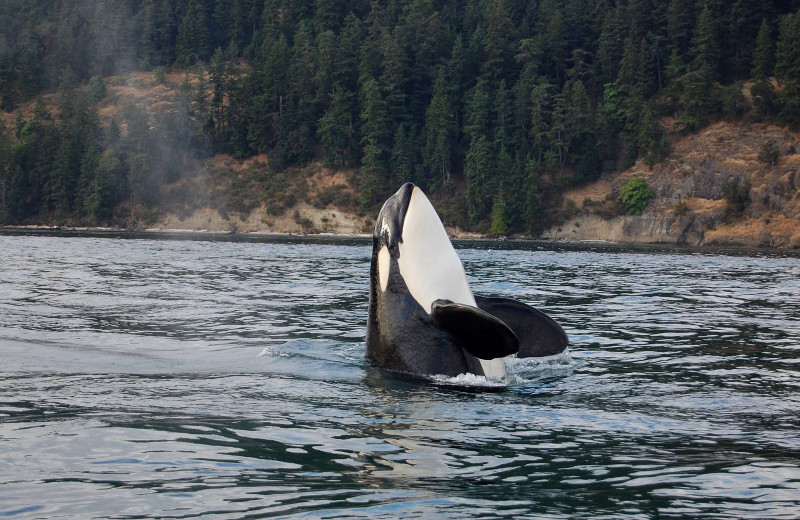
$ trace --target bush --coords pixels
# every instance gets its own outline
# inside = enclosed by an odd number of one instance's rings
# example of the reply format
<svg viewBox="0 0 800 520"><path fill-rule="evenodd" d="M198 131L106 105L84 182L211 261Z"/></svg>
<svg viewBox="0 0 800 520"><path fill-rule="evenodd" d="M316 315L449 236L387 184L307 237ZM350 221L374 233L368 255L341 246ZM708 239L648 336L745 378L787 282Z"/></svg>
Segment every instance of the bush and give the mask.
<svg viewBox="0 0 800 520"><path fill-rule="evenodd" d="M105 96L106 92L106 87L103 78L100 76L93 76L90 80L88 86L88 94L90 98L93 102L99 102Z"/></svg>
<svg viewBox="0 0 800 520"><path fill-rule="evenodd" d="M508 234L508 227L506 210L506 206L503 193L500 191L494 202L491 217L491 224L489 234L494 235L504 235Z"/></svg>
<svg viewBox="0 0 800 520"><path fill-rule="evenodd" d="M157 66L153 71L153 75L155 80L157 84L161 84L162 85L166 83L166 69L162 66Z"/></svg>
<svg viewBox="0 0 800 520"><path fill-rule="evenodd" d="M722 107L723 117L727 120L739 120L746 112L748 108L748 104L742 91L743 86L741 82L736 82L730 86L722 89Z"/></svg>
<svg viewBox="0 0 800 520"><path fill-rule="evenodd" d="M757 157L758 161L769 165L770 166L774 166L777 164L780 154L779 148L775 139L768 139L762 146Z"/></svg>
<svg viewBox="0 0 800 520"><path fill-rule="evenodd" d="M726 216L731 217L739 217L743 215L746 208L750 201L750 194L751 186L749 182L740 183L738 180L733 180L725 186L723 194L725 199L728 203L726 210Z"/></svg>
<svg viewBox="0 0 800 520"><path fill-rule="evenodd" d="M644 179L640 178L632 178L625 183L620 190L620 199L628 214L637 215L641 215L644 209L652 198L654 197L654 193L648 188Z"/></svg>
<svg viewBox="0 0 800 520"><path fill-rule="evenodd" d="M772 116L776 111L776 95L772 86L768 81L758 81L750 89L752 100L758 114L764 116Z"/></svg>

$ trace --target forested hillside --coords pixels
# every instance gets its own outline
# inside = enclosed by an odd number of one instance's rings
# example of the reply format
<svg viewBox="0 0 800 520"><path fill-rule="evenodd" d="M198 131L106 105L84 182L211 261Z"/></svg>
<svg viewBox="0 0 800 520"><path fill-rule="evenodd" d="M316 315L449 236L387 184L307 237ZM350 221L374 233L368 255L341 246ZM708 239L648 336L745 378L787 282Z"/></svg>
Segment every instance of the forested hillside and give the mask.
<svg viewBox="0 0 800 520"><path fill-rule="evenodd" d="M269 165L258 172L262 184L281 172L317 160L332 168L349 169L356 174L361 211L369 211L403 181L411 180L450 205L449 219L463 226L497 233L541 231L543 209L566 189L633 164L639 158L654 164L669 154L669 137L699 130L716 119L766 121L797 128L800 121L800 0L400 0L374 1L298 0L145 0L61 1L5 0L0 4L0 129L0 224L51 220L88 223L131 222L158 211L164 187L185 175L192 163L221 153L240 159L265 154ZM146 106L108 95L114 86L123 86L133 71L150 71L157 83L170 84L171 102Z"/></svg>

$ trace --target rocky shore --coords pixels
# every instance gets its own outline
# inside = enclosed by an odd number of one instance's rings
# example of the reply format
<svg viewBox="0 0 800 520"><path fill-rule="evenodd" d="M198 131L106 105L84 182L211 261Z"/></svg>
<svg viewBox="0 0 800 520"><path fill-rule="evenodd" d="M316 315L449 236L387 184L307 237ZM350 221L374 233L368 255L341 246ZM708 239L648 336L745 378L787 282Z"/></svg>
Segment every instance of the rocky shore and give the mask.
<svg viewBox="0 0 800 520"><path fill-rule="evenodd" d="M675 142L669 159L650 168L642 162L620 173L605 177L591 184L566 193L562 210L570 216L562 223L544 231L541 237L546 240L580 241L597 240L619 243L657 243L698 246L800 248L800 159L798 134L772 125L762 124L743 125L721 122ZM614 215L613 207L623 183L634 177L644 178L655 196L642 215ZM761 150L770 139L776 144L779 154L775 164L767 164L757 158ZM746 197L742 208L733 208L729 199L730 187L737 187Z"/></svg>

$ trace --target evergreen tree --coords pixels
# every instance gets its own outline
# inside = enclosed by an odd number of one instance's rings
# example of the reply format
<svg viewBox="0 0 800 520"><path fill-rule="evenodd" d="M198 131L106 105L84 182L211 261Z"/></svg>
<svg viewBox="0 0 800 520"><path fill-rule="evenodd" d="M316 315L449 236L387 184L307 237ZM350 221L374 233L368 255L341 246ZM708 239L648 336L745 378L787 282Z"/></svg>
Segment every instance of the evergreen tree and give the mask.
<svg viewBox="0 0 800 520"><path fill-rule="evenodd" d="M182 17L181 22L178 28L176 44L177 52L177 60L180 65L185 66L192 65L198 61L204 59L208 56L209 37L207 23L207 16L204 5L201 0L190 0Z"/></svg>
<svg viewBox="0 0 800 520"><path fill-rule="evenodd" d="M709 0L704 6L697 21L693 37L690 52L692 59L681 81L683 92L681 99L683 111L680 122L683 128L690 131L695 130L706 124L717 100L712 96L712 86L719 78L719 66L721 53L718 36L718 26L716 16Z"/></svg>
<svg viewBox="0 0 800 520"><path fill-rule="evenodd" d="M411 121L411 115L409 111L411 83L412 78L409 70L411 66L408 51L403 43L399 28L395 28L394 34L390 35L388 31L383 33L379 43L383 59L383 73L380 80L382 88L386 93L388 116L395 126Z"/></svg>
<svg viewBox="0 0 800 520"><path fill-rule="evenodd" d="M140 47L141 61L145 68L149 68L171 64L175 57L175 41L177 32L172 4L169 0L145 0L143 7L143 22Z"/></svg>
<svg viewBox="0 0 800 520"><path fill-rule="evenodd" d="M554 87L545 78L541 78L531 92L530 115L530 138L531 148L530 157L537 168L545 169L552 165L547 165L548 152L551 148L551 131L553 115Z"/></svg>
<svg viewBox="0 0 800 520"><path fill-rule="evenodd" d="M10 218L7 207L7 193L12 176L14 162L12 152L12 134L2 118L0 118L0 224L6 224Z"/></svg>
<svg viewBox="0 0 800 520"><path fill-rule="evenodd" d="M489 84L485 78L479 78L477 83L474 88L467 93L467 103L465 109L465 118L463 130L466 135L473 141L481 137L487 137L489 133L490 105L490 97Z"/></svg>
<svg viewBox="0 0 800 520"><path fill-rule="evenodd" d="M644 71L644 60L641 52L642 48L643 38L637 40L630 35L625 41L625 45L624 50L615 84L618 90L626 97L638 101L644 96L646 88L643 75Z"/></svg>
<svg viewBox="0 0 800 520"><path fill-rule="evenodd" d="M505 80L500 80L494 95L494 100L491 107L492 119L492 126L494 130L494 135L498 145L511 147L514 125L513 102L511 93L506 84Z"/></svg>
<svg viewBox="0 0 800 520"><path fill-rule="evenodd" d="M444 183L450 181L451 169L451 160L457 132L453 103L450 98L450 89L445 76L445 69L441 67L433 87L433 96L430 104L426 112L424 162L430 181L435 183L439 182Z"/></svg>
<svg viewBox="0 0 800 520"><path fill-rule="evenodd" d="M765 10L764 5L748 0L735 0L732 5L727 6L720 14L721 18L721 44L720 67L722 80L726 83L749 78L752 68L757 37L756 29L764 18Z"/></svg>
<svg viewBox="0 0 800 520"><path fill-rule="evenodd" d="M388 123L386 113L386 105L382 97L378 83L373 77L367 77L362 79L361 96L361 109L360 118L362 134L361 143L363 150L361 173L361 207L364 212L387 193L388 169L387 165L389 142Z"/></svg>
<svg viewBox="0 0 800 520"><path fill-rule="evenodd" d="M566 64L570 53L569 44L570 27L565 19L562 3L556 0L543 0L540 9L541 21L537 36L537 45L542 50L548 75L553 78L556 84L560 86L565 79Z"/></svg>
<svg viewBox="0 0 800 520"><path fill-rule="evenodd" d="M532 160L527 162L523 171L524 189L521 194L523 198L522 230L534 236L538 235L542 228L542 224L540 220L541 214L541 205L539 185L540 179L538 173L538 164Z"/></svg>
<svg viewBox="0 0 800 520"><path fill-rule="evenodd" d="M16 79L13 49L5 40L6 39L0 36L0 110L10 112L15 104L17 96L15 90L15 83Z"/></svg>
<svg viewBox="0 0 800 520"><path fill-rule="evenodd" d="M572 157L576 148L582 148L584 153L590 153L593 149L593 141L594 130L591 105L585 87L580 80L570 80L564 87L561 93L555 97L553 112L552 125L550 129L550 141L557 159L557 173L562 179L566 173L567 165L572 163L577 164L587 157ZM582 181L584 177L593 177L591 169L584 171L580 168L576 173L577 179ZM596 158L591 154L592 159Z"/></svg>
<svg viewBox="0 0 800 520"><path fill-rule="evenodd" d="M595 66L596 74L602 86L612 82L618 77L620 64L623 54L623 45L626 40L626 30L622 4L618 4L616 9L611 9L606 12L603 19L602 29L598 39Z"/></svg>
<svg viewBox="0 0 800 520"><path fill-rule="evenodd" d="M719 38L719 29L717 15L711 6L711 1L707 1L704 6L699 16L694 30L690 52L692 58L691 67L693 73L702 77L703 81L709 83L719 80L719 68L721 53Z"/></svg>
<svg viewBox="0 0 800 520"><path fill-rule="evenodd" d="M125 189L128 201L128 227L137 226L140 213L138 208L148 200L153 203L153 199L157 194L153 167L155 146L150 128L151 124L150 116L145 108L135 105L127 105L123 110L127 131L121 140L121 147L123 151L127 168L125 179Z"/></svg>
<svg viewBox="0 0 800 520"><path fill-rule="evenodd" d="M233 78L233 56L229 53L224 52L218 46L213 55L208 70L210 83L212 91L209 107L210 116L213 122L214 138L217 149L226 152L230 150L227 144L231 129L227 125L228 120L227 113L230 106L230 98L234 87Z"/></svg>
<svg viewBox="0 0 800 520"><path fill-rule="evenodd" d="M330 30L318 34L316 38L316 55L315 59L316 69L314 76L314 81L316 96L316 100L322 109L327 108L330 102L329 98L333 92L334 78L334 71L336 64L336 35Z"/></svg>
<svg viewBox="0 0 800 520"><path fill-rule="evenodd" d="M213 125L209 112L207 93L207 82L204 70L201 68L198 73L196 85L191 99L189 112L193 124L192 137L195 151L202 156L211 153L211 140L210 131Z"/></svg>
<svg viewBox="0 0 800 520"><path fill-rule="evenodd" d="M772 76L774 65L774 46L771 28L766 18L764 18L760 26L753 55L752 74L756 80L762 81Z"/></svg>
<svg viewBox="0 0 800 520"><path fill-rule="evenodd" d="M46 108L43 99L38 97L31 118L27 123L20 119L21 126L18 133L19 142L12 149L13 166L14 170L6 194L6 207L13 222L21 222L42 210L43 194L43 184L51 168L52 152L58 145L53 118Z"/></svg>
<svg viewBox="0 0 800 520"><path fill-rule="evenodd" d="M342 167L353 163L355 152L355 123L352 112L351 96L342 88L336 88L331 97L330 106L317 123L317 133L325 159L326 165L333 167Z"/></svg>
<svg viewBox="0 0 800 520"><path fill-rule="evenodd" d="M390 165L394 183L399 186L406 182L414 182L419 183L417 172L418 165L421 161L417 158L420 147L417 143L415 137L417 134L416 128L406 123L402 123L396 127L393 139L393 145L391 154Z"/></svg>
<svg viewBox="0 0 800 520"><path fill-rule="evenodd" d="M40 93L44 83L44 68L43 66L44 58L42 45L38 37L30 27L27 27L23 33L17 46L18 59L16 67L17 73L17 86L22 96L23 101L31 99Z"/></svg>
<svg viewBox="0 0 800 520"><path fill-rule="evenodd" d="M491 216L491 223L489 231L489 234L494 235L505 235L509 233L507 210L505 200L505 196L502 190L501 190L494 199Z"/></svg>
<svg viewBox="0 0 800 520"><path fill-rule="evenodd" d="M347 4L338 0L315 0L314 17L313 21L316 32L322 32L328 30L335 31L341 27L343 22L344 17L347 13Z"/></svg>
<svg viewBox="0 0 800 520"><path fill-rule="evenodd" d="M689 60L689 51L696 22L697 22L697 13L695 9L696 2L693 0L671 0L666 11L667 21L666 33L668 38L668 49L671 55L674 54L676 58L685 63Z"/></svg>
<svg viewBox="0 0 800 520"><path fill-rule="evenodd" d="M782 88L779 95L779 100L781 105L777 120L794 128L800 126L800 12L794 14L786 15L780 23L776 52L775 75L781 84Z"/></svg>
<svg viewBox="0 0 800 520"><path fill-rule="evenodd" d="M516 39L516 28L511 18L511 6L509 0L487 0L485 8L485 18L487 23L486 34L486 58L482 67L484 75L496 80L514 77L512 64L514 48L512 44Z"/></svg>
<svg viewBox="0 0 800 520"><path fill-rule="evenodd" d="M487 216L488 206L491 201L492 192L490 184L494 172L492 167L493 161L490 144L484 135L480 135L471 141L465 160L464 174L467 186L466 199L469 218L474 225Z"/></svg>
<svg viewBox="0 0 800 520"><path fill-rule="evenodd" d="M669 150L668 143L653 107L648 103L643 108L638 126L637 143L638 154L644 157L645 162L651 166L655 163L664 159Z"/></svg>

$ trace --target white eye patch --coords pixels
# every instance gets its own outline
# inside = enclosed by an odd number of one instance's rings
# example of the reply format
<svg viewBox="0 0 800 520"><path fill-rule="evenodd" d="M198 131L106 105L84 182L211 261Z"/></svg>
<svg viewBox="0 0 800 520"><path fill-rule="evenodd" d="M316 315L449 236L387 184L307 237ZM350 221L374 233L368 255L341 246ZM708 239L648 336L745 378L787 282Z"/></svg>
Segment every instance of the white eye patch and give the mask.
<svg viewBox="0 0 800 520"><path fill-rule="evenodd" d="M380 287L383 292L387 290L390 265L390 254L387 247L383 246L378 253L378 271Z"/></svg>

